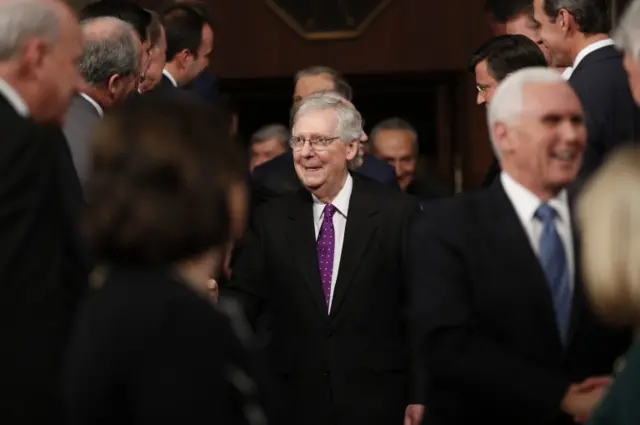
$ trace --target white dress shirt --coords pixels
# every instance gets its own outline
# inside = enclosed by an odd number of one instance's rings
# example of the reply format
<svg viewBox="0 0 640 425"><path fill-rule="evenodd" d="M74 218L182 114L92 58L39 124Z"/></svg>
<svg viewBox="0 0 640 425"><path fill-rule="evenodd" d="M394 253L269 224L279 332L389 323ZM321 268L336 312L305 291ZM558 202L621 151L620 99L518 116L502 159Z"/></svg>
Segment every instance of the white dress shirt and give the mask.
<svg viewBox="0 0 640 425"><path fill-rule="evenodd" d="M335 237L334 254L331 287L328 312L330 310L332 303L335 286L337 279L344 240L349 204L353 186L353 179L349 173L344 185L332 203L336 210L333 216L333 221ZM326 204L321 201L313 194L313 213L316 241L318 237L323 220L323 215Z"/></svg>
<svg viewBox="0 0 640 425"><path fill-rule="evenodd" d="M570 78L573 72L577 67L580 62L589 54L601 48L609 46L614 45L614 42L611 38L607 38L593 43L584 48L579 52L574 61L573 65L565 70L562 75L567 80Z"/></svg>
<svg viewBox="0 0 640 425"><path fill-rule="evenodd" d="M0 78L0 93L15 110L20 116L25 117L29 117L29 111L27 106L25 102L15 89L9 85L6 81Z"/></svg>
<svg viewBox="0 0 640 425"><path fill-rule="evenodd" d="M96 110L101 119L102 117L103 119L104 113L103 108L92 98L86 94L81 92L80 91L79 95L89 102Z"/></svg>
<svg viewBox="0 0 640 425"><path fill-rule="evenodd" d="M178 87L177 81L176 80L172 75L170 72L165 69L163 69L162 74L168 78L173 85L174 87Z"/></svg>
<svg viewBox="0 0 640 425"><path fill-rule="evenodd" d="M540 239L543 228L543 224L535 217L535 213L538 208L543 202L535 195L515 180L505 172L502 172L500 177L503 187L515 210L529 240L534 253L539 257L540 247ZM555 226L565 250L571 288L574 286L574 275L575 268L571 219L567 193L566 190L562 190L558 196L548 201L547 204L553 208L556 212Z"/></svg>

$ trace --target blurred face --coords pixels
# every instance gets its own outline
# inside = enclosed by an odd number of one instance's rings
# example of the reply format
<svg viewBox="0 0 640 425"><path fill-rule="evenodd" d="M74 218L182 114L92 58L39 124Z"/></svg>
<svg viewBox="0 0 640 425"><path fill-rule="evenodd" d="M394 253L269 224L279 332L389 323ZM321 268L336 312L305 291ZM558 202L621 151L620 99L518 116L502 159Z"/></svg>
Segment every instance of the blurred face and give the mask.
<svg viewBox="0 0 640 425"><path fill-rule="evenodd" d="M250 173L258 166L286 152L286 145L282 143L282 141L276 138L266 140L252 144L250 156Z"/></svg>
<svg viewBox="0 0 640 425"><path fill-rule="evenodd" d="M83 49L82 41L83 37L78 21L69 9L61 7L60 16L60 32L58 41L53 45L46 45L42 40L36 39L29 40L26 44L23 58L25 67L37 82L38 92L38 100L33 105L29 105L34 119L39 122L56 123L63 123L72 98L82 85L82 78L78 70L78 65Z"/></svg>
<svg viewBox="0 0 640 425"><path fill-rule="evenodd" d="M550 52L542 42L540 35L540 23L527 14L522 14L510 20L505 24L504 33L514 35L518 34L526 36L533 41L540 47L548 63L550 60Z"/></svg>
<svg viewBox="0 0 640 425"><path fill-rule="evenodd" d="M202 41L200 45L196 56L189 55L189 60L186 67L185 78L181 84L187 84L196 79L209 65L209 57L212 51L213 45L213 33L211 27L204 25L202 31Z"/></svg>
<svg viewBox="0 0 640 425"><path fill-rule="evenodd" d="M518 181L540 197L552 197L574 180L579 170L586 141L586 134L580 102L568 83L532 83L525 86L522 115L518 121L510 125L496 123L493 128L496 141L502 155L501 162L503 169Z"/></svg>
<svg viewBox="0 0 640 425"><path fill-rule="evenodd" d="M166 57L166 36L163 27L161 30L161 36L158 44L153 47L150 52L149 65L145 74L139 86L140 91L144 93L154 88L160 83L162 76L162 70L164 69Z"/></svg>
<svg viewBox="0 0 640 425"><path fill-rule="evenodd" d="M565 10L561 10L557 17L553 20L547 16L544 10L544 0L534 0L534 19L540 26L540 37L544 46L548 51L550 59L550 65L558 67L564 67L571 66L573 61L569 53L566 34L569 17Z"/></svg>
<svg viewBox="0 0 640 425"><path fill-rule="evenodd" d="M407 130L393 129L379 131L372 142L375 149L375 154L378 158L387 162L394 167L397 180L401 189L405 190L413 179L416 167L416 154L415 147L417 142L411 132Z"/></svg>
<svg viewBox="0 0 640 425"><path fill-rule="evenodd" d="M478 91L477 98L477 104L480 105L484 104L488 105L490 102L499 83L489 74L487 60L483 60L476 65L475 70L475 74L476 86Z"/></svg>
<svg viewBox="0 0 640 425"><path fill-rule="evenodd" d="M332 77L327 74L319 74L321 75L305 76L300 78L296 83L294 90L294 103L296 103L305 97L318 92L334 89L334 82Z"/></svg>
<svg viewBox="0 0 640 425"><path fill-rule="evenodd" d="M330 194L334 196L338 193L344 183L347 172L347 162L353 159L357 152L359 141L341 141L336 135L337 119L335 112L331 110L320 110L310 112L299 117L294 124L292 135L294 139L303 140L301 145L294 148L293 152L295 169L300 180L305 187L322 199L324 194ZM316 141L321 140L329 141L323 146Z"/></svg>
<svg viewBox="0 0 640 425"><path fill-rule="evenodd" d="M635 102L640 105L640 61L633 59L631 55L625 52L623 62L625 70L628 76L628 80Z"/></svg>

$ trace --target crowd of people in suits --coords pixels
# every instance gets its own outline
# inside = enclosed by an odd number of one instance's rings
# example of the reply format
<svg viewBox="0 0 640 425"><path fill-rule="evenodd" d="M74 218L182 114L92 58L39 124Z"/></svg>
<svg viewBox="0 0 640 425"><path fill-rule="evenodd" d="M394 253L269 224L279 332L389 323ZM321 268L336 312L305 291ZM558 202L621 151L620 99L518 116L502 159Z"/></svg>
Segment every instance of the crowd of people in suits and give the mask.
<svg viewBox="0 0 640 425"><path fill-rule="evenodd" d="M22 424L184 423L342 425L459 425L485 420L498 425L638 424L640 414L634 397L640 385L640 347L633 339L640 315L639 201L629 194L640 188L640 98L640 0L632 2L610 39L610 9L607 0L493 0L486 3L496 34L472 54L468 68L478 84L477 103L486 107L488 132L495 157L482 188L454 196L417 172L418 134L411 124L397 116L376 124L368 135L345 77L325 65L306 68L295 74L290 126L268 124L251 137L249 159L235 138L237 119L205 72L214 43L214 28L207 8L194 0L178 0L156 13L128 0L98 0L76 13L61 0L1 0L0 5L0 115L5 126L0 149L0 389L0 422Z"/></svg>

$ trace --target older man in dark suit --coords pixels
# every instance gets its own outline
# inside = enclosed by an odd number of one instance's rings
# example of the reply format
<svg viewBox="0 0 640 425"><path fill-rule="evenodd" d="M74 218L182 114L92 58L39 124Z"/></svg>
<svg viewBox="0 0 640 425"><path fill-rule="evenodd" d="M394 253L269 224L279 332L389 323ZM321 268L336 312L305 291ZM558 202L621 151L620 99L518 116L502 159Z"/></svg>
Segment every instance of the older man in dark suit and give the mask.
<svg viewBox="0 0 640 425"><path fill-rule="evenodd" d="M503 81L496 91L488 112L491 138L500 157L503 170L498 180L489 188L430 205L425 209L412 233L411 285L412 315L419 347L426 365L428 380L426 384L429 420L442 425L470 424L487 417L495 425L573 424L575 420L584 421L602 395L608 379L600 377L612 374L615 359L624 353L630 341L628 330L613 331L598 320L585 297L581 276L579 244L566 189L577 175L586 142L586 131L579 99L558 71L546 68L528 68L516 72Z"/></svg>
<svg viewBox="0 0 640 425"><path fill-rule="evenodd" d="M126 99L137 87L141 42L130 24L113 17L101 17L83 21L84 50L79 66L84 82L80 92L73 100L63 128L72 154L75 168L82 185L85 186L89 173L91 136L96 125L102 118L104 109L109 108Z"/></svg>
<svg viewBox="0 0 640 425"><path fill-rule="evenodd" d="M611 29L610 4L609 0L534 0L534 16L541 26L541 37L550 50L553 64L569 66L565 74L584 107L588 139L581 172L581 180L593 172L612 149L619 145L640 140L640 109L633 100L624 69L622 55L614 46L608 34Z"/></svg>
<svg viewBox="0 0 640 425"><path fill-rule="evenodd" d="M412 367L403 307L407 299L404 285L407 225L418 208L417 201L396 190L349 171L348 164L357 154L362 133L362 121L358 112L349 104L332 96L312 96L303 100L294 113L291 144L295 171L303 186L296 192L264 205L256 212L251 229L236 265L231 282L221 288L223 296L237 297L245 306L248 318L254 323L264 310L271 313L271 340L267 347L267 352L289 402L289 414L301 425L401 424L405 413L417 425L421 407L413 385L414 371Z"/></svg>
<svg viewBox="0 0 640 425"><path fill-rule="evenodd" d="M2 58L0 62L0 119L2 123L2 142L0 146L0 167L2 174L0 185L0 318L0 394L0 423L57 423L61 421L57 399L57 379L74 309L86 279L86 271L78 258L77 233L73 230L77 224L70 198L81 190L74 174L69 151L58 126L63 120L73 95L82 81L76 65L82 51L82 34L74 13L63 2L56 0L5 0L0 3L0 33L12 35L2 40Z"/></svg>

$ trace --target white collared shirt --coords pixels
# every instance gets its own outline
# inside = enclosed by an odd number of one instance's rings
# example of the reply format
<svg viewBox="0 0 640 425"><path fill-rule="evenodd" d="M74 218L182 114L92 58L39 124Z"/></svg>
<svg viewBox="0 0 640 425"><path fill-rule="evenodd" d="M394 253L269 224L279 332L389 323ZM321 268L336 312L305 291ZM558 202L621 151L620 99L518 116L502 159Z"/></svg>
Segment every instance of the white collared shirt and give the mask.
<svg viewBox="0 0 640 425"><path fill-rule="evenodd" d="M79 95L89 102L96 110L101 119L102 117L103 119L104 113L103 108L92 98L88 95L86 93L80 92Z"/></svg>
<svg viewBox="0 0 640 425"><path fill-rule="evenodd" d="M500 177L503 187L515 210L529 240L535 254L539 257L540 249L540 239L544 225L535 217L535 213L538 208L543 202L535 195L515 180L505 172L502 172ZM562 190L558 196L552 199L547 202L557 213L555 221L556 229L563 244L565 250L569 275L569 281L572 288L574 284L575 266L570 212L567 193L567 190Z"/></svg>
<svg viewBox="0 0 640 425"><path fill-rule="evenodd" d="M178 86L177 82L176 80L168 70L164 69L163 68L162 74L168 78L173 85L173 86L177 88Z"/></svg>
<svg viewBox="0 0 640 425"><path fill-rule="evenodd" d="M568 80L571 76L573 72L577 67L580 62L589 54L599 49L609 46L614 45L614 42L611 38L607 38L593 43L587 46L580 51L576 57L572 66L572 67L566 69L563 73L563 77Z"/></svg>
<svg viewBox="0 0 640 425"><path fill-rule="evenodd" d="M0 93L15 110L20 116L24 117L28 117L30 113L28 107L23 99L16 90L12 87L4 80L0 78Z"/></svg>
<svg viewBox="0 0 640 425"><path fill-rule="evenodd" d="M329 312L331 307L338 274L345 233L349 204L353 188L353 180L350 174L348 174L344 185L332 203L336 210L333 216L333 220L335 239L333 266L331 288L329 304ZM312 195L313 199L313 215L316 240L318 238L323 220L323 215L326 204L318 199L315 195Z"/></svg>

